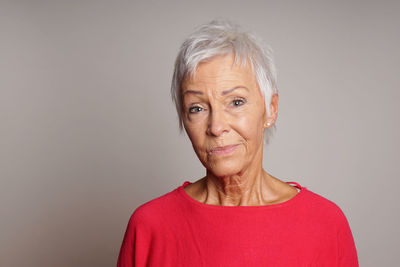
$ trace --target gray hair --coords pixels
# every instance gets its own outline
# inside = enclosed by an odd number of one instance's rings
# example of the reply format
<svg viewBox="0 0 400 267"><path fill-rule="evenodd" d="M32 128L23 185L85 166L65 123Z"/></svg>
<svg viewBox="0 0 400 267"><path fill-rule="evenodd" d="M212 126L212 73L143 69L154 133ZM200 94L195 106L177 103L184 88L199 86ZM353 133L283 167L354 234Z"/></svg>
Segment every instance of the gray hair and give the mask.
<svg viewBox="0 0 400 267"><path fill-rule="evenodd" d="M253 34L242 30L240 26L229 21L223 20L214 20L209 23L204 24L200 26L185 40L181 46L175 62L175 67L171 87L171 93L172 99L176 106L179 119L179 127L182 132L183 128L183 117L182 91L181 84L188 75L193 76L199 63L207 61L217 56L222 56L232 54L235 59L235 64L242 64L249 63L255 76L260 90L265 99L265 103L267 116L270 116L269 106L270 106L272 95L277 93L276 80L276 71L273 60L271 48L264 46L261 40ZM276 127L275 124L271 127L267 128L264 132L264 142L268 143Z"/></svg>

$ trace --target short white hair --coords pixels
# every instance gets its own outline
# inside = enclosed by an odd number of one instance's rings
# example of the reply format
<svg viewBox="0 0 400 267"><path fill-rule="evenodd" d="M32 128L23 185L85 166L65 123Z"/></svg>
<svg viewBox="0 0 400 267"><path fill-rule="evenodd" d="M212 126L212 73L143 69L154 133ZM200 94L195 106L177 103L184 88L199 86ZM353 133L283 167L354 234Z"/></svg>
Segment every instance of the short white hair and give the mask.
<svg viewBox="0 0 400 267"><path fill-rule="evenodd" d="M260 90L265 99L265 104L267 116L271 116L269 108L272 96L277 93L276 80L276 70L273 60L271 48L263 44L260 38L252 33L242 30L239 25L226 20L213 20L214 21L201 25L185 40L181 46L175 62L175 66L171 86L171 95L177 111L179 120L179 127L182 132L183 128L183 114L182 83L187 76L193 76L199 63L208 61L217 56L233 55L235 60L235 64L242 64L249 63L254 74ZM276 127L275 124L271 127L267 128L264 132L264 142L268 143Z"/></svg>

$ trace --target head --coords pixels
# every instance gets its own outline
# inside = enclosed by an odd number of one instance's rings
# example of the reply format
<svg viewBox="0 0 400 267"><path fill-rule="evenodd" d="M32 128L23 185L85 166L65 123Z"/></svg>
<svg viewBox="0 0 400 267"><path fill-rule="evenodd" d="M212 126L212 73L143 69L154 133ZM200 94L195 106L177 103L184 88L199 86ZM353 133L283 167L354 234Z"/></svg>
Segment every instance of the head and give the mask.
<svg viewBox="0 0 400 267"><path fill-rule="evenodd" d="M171 95L177 109L180 130L183 130L182 105L182 82L189 76L194 76L198 65L203 62L206 62L217 56L222 56L230 54L234 56L235 64L241 65L248 64L251 68L258 84L259 89L265 100L267 116L270 116L269 106L273 95L278 93L276 82L276 72L271 49L263 44L261 40L253 34L242 30L238 25L228 21L221 21L215 20L200 26L185 40L181 46L175 62L175 67L171 87ZM269 142L276 128L275 123L265 130L264 135L265 144Z"/></svg>
<svg viewBox="0 0 400 267"><path fill-rule="evenodd" d="M277 105L278 97L275 84L275 72L269 50L263 48L256 37L240 30L238 26L228 22L214 21L198 28L183 44L177 58L172 85L172 95L176 105L179 117L180 129L185 128L197 155L204 166L218 176L234 174L242 171L256 162L261 163L262 155L263 141L269 139L277 114Z"/></svg>

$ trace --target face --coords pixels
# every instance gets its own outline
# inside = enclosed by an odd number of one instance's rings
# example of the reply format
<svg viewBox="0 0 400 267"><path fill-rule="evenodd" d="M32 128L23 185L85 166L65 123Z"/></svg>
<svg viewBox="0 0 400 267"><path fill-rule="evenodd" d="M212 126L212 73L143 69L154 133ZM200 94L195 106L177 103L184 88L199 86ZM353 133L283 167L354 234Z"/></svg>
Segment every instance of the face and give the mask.
<svg viewBox="0 0 400 267"><path fill-rule="evenodd" d="M194 77L185 79L182 85L183 105L183 123L197 156L205 167L215 175L220 177L244 173L247 169L262 163L263 136L265 128L271 126L274 118L267 118L264 99L260 91L256 79L249 65L242 66L234 64L233 56L215 57L210 61L198 64Z"/></svg>

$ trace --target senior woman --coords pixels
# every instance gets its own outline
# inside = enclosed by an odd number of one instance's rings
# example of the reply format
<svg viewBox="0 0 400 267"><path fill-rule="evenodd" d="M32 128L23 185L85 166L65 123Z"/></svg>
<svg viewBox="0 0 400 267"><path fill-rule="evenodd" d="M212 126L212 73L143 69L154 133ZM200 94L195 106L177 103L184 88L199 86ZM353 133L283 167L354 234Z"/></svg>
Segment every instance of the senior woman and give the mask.
<svg viewBox="0 0 400 267"><path fill-rule="evenodd" d="M349 224L338 206L295 182L284 182L274 177L263 169L262 162L264 140L268 140L277 118L278 104L275 69L270 53L253 34L242 31L238 26L226 21L213 21L196 29L184 42L177 57L172 84L172 95L176 105L181 126L189 136L195 152L206 170L205 176L193 183L187 181L172 191L138 207L130 218L118 259L118 267L167 266L174 267L255 266L358 266L357 254Z"/></svg>

